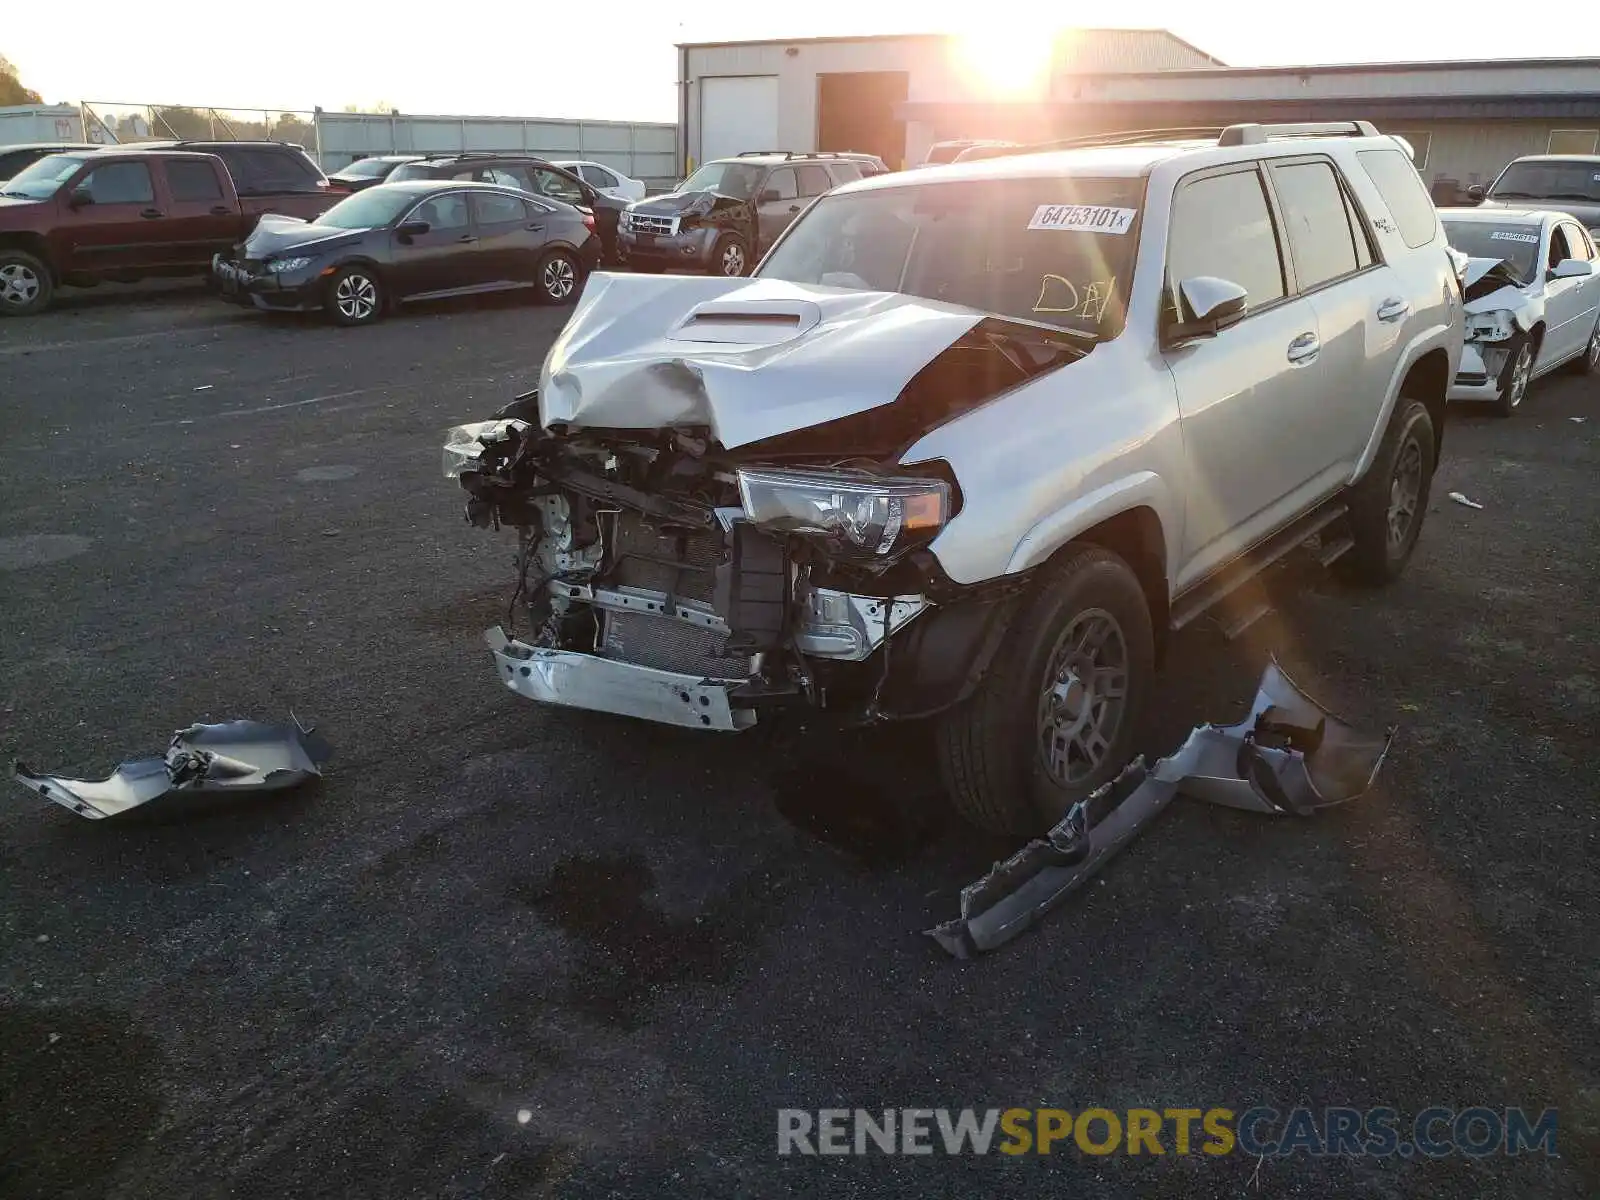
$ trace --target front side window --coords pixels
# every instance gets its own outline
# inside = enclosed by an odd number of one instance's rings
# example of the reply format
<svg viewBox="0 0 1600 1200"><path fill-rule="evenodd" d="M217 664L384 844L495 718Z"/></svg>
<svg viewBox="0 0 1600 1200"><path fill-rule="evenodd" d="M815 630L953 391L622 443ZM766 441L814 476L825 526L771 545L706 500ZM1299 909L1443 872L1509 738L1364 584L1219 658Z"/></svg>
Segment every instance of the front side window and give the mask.
<svg viewBox="0 0 1600 1200"><path fill-rule="evenodd" d="M546 168L536 168L531 171L535 192L571 205L580 205L585 203L585 197L582 189L575 180L555 170Z"/></svg>
<svg viewBox="0 0 1600 1200"><path fill-rule="evenodd" d="M458 191L432 197L417 206L407 219L425 221L430 225L430 233L466 230L469 224L467 197Z"/></svg>
<svg viewBox="0 0 1600 1200"><path fill-rule="evenodd" d="M1450 246L1471 258L1496 259L1504 260L1521 283L1531 282L1538 268L1541 234L1538 222L1520 221L1446 220L1445 225L1446 238Z"/></svg>
<svg viewBox="0 0 1600 1200"><path fill-rule="evenodd" d="M601 167L592 164L581 167L581 174L585 181L598 188L607 189L619 186L619 179L609 171Z"/></svg>
<svg viewBox="0 0 1600 1200"><path fill-rule="evenodd" d="M1056 176L1036 179L963 180L826 196L812 205L764 259L757 276L825 286L900 293L1109 338L1120 332L1132 278L1144 184L1140 179L1075 179Z"/></svg>
<svg viewBox="0 0 1600 1200"><path fill-rule="evenodd" d="M1248 310L1254 310L1285 297L1286 291L1279 241L1258 173L1254 168L1196 179L1182 186L1174 197L1167 258L1168 286L1174 291L1168 302L1176 306L1176 289L1185 280L1207 275L1233 282L1246 289Z"/></svg>
<svg viewBox="0 0 1600 1200"><path fill-rule="evenodd" d="M1404 152L1396 149L1358 151L1357 158L1389 208L1404 242L1411 248L1425 246L1434 240L1438 220L1435 207L1413 165Z"/></svg>
<svg viewBox="0 0 1600 1200"><path fill-rule="evenodd" d="M1589 248L1588 240L1583 231L1576 226L1565 222L1558 228L1566 234L1568 253L1568 257L1588 261L1592 258Z"/></svg>
<svg viewBox="0 0 1600 1200"><path fill-rule="evenodd" d="M1271 177L1280 202L1300 290L1308 290L1326 282L1354 272L1359 267L1355 243L1340 184L1329 162L1305 162L1271 166Z"/></svg>
<svg viewBox="0 0 1600 1200"><path fill-rule="evenodd" d="M108 164L94 169L80 182L79 187L86 188L97 205L118 204L151 204L155 198L149 167L140 161Z"/></svg>
<svg viewBox="0 0 1600 1200"><path fill-rule="evenodd" d="M822 167L809 165L798 168L799 195L803 197L812 197L821 195L831 189L832 182L828 174Z"/></svg>
<svg viewBox="0 0 1600 1200"><path fill-rule="evenodd" d="M1570 248L1566 231L1563 225L1558 224L1553 228L1548 255L1547 267L1552 270L1561 262L1573 256Z"/></svg>
<svg viewBox="0 0 1600 1200"><path fill-rule="evenodd" d="M795 173L792 169L784 168L773 171L762 188L763 202L796 200L799 193Z"/></svg>

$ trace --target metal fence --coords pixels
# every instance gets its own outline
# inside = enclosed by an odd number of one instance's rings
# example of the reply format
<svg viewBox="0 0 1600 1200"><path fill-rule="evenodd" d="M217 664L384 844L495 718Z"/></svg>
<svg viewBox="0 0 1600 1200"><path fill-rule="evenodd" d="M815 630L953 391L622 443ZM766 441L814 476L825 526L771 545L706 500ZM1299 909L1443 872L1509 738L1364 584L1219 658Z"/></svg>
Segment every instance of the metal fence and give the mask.
<svg viewBox="0 0 1600 1200"><path fill-rule="evenodd" d="M82 103L82 123L88 140L124 143L170 139L236 140L271 139L300 144L330 173L358 158L375 154L477 151L523 152L556 159L586 159L602 163L657 188L669 186L676 178L676 126L668 123L331 112L137 104L91 101Z"/></svg>

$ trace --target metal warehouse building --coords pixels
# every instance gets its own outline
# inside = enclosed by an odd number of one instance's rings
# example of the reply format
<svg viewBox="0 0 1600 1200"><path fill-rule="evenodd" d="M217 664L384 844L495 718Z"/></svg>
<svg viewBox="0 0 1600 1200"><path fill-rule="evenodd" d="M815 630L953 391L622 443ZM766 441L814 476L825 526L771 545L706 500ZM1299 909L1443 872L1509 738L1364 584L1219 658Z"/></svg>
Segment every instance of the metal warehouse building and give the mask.
<svg viewBox="0 0 1600 1200"><path fill-rule="evenodd" d="M1454 199L1454 189L1487 182L1513 157L1534 153L1596 153L1600 148L1600 59L1499 60L1273 68L1231 68L1164 30L1071 31L1058 36L1051 68L1032 94L1001 104L979 96L961 70L953 37L924 35L680 45L679 157L687 165L750 149L855 150L878 153L893 165L917 163L936 140L967 136L1030 140L1120 129L1220 125L1246 120L1291 121L1367 118L1411 141L1420 170L1442 201Z"/></svg>

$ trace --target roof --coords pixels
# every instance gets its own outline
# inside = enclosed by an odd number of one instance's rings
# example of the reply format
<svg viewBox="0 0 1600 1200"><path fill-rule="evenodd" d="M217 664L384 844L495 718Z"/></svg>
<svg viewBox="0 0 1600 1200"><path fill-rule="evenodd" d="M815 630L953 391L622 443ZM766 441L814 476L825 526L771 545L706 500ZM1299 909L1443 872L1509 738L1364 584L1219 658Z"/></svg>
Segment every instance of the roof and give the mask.
<svg viewBox="0 0 1600 1200"><path fill-rule="evenodd" d="M1542 155L1530 155L1520 156L1513 161L1520 162L1567 162L1583 164L1600 164L1600 155L1595 155L1546 154Z"/></svg>
<svg viewBox="0 0 1600 1200"><path fill-rule="evenodd" d="M1209 64L1215 67L1226 66L1220 60L1167 30L1156 28L1097 27L1093 28L1052 30L1049 35L1059 38L1069 35L1084 51L1108 49L1115 43L1144 43L1122 48L1176 50L1184 56L1199 60L1195 65ZM846 35L677 43L679 51L725 47L794 46L837 44L866 44L913 40L932 41L961 37L957 32L913 32L896 34Z"/></svg>
<svg viewBox="0 0 1600 1200"><path fill-rule="evenodd" d="M22 150L40 149L71 150L84 149L90 150L101 148L97 145L89 143L64 141L40 141L36 142L10 143L0 144L0 153Z"/></svg>
<svg viewBox="0 0 1600 1200"><path fill-rule="evenodd" d="M851 191L918 185L928 182L1074 176L1105 178L1137 178L1147 174L1158 163L1191 149L1216 149L1216 141L1206 142L1172 142L1056 150L924 167L911 171L889 173L844 186Z"/></svg>
<svg viewBox="0 0 1600 1200"><path fill-rule="evenodd" d="M521 190L512 186L475 181L440 179L408 179L399 181L386 181L369 190L376 190L380 188L421 193L460 189L508 192L523 194ZM546 200L553 200L553 197L539 197ZM356 193L360 195L366 192Z"/></svg>

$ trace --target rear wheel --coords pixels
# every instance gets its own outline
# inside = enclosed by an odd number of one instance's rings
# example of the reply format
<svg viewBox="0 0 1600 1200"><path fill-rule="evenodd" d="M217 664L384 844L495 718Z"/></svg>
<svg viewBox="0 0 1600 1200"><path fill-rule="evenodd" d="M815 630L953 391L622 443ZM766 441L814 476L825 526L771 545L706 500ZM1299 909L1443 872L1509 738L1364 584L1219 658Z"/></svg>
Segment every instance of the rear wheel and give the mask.
<svg viewBox="0 0 1600 1200"><path fill-rule="evenodd" d="M337 325L350 326L370 324L381 318L385 299L381 284L374 270L362 264L353 264L342 269L329 280L324 305L327 314Z"/></svg>
<svg viewBox="0 0 1600 1200"><path fill-rule="evenodd" d="M1525 397L1531 381L1536 355L1536 346L1526 335L1518 334L1511 346L1499 380L1500 390L1494 405L1495 414L1503 418L1512 416Z"/></svg>
<svg viewBox="0 0 1600 1200"><path fill-rule="evenodd" d="M564 251L556 250L548 253L541 259L536 272L535 285L540 301L547 304L562 304L571 302L574 298L580 281L580 273L576 261Z"/></svg>
<svg viewBox="0 0 1600 1200"><path fill-rule="evenodd" d="M1045 568L1039 585L1008 633L989 672L972 698L940 720L937 738L941 773L953 804L974 826L1006 834L1037 834L1058 821L1073 804L1116 776L1129 758L1154 670L1154 641L1150 611L1137 577L1120 557L1100 547L1084 545L1059 564Z"/></svg>
<svg viewBox="0 0 1600 1200"><path fill-rule="evenodd" d="M33 315L48 308L53 295L53 283L49 269L38 258L19 250L0 250L0 315L15 316Z"/></svg>
<svg viewBox="0 0 1600 1200"><path fill-rule="evenodd" d="M1383 584L1397 578L1409 560L1419 536L1430 493L1435 463L1435 440L1432 419L1425 405L1416 398L1401 396L1373 465L1349 493L1349 526L1354 545L1339 561L1354 579L1371 584Z"/></svg>

